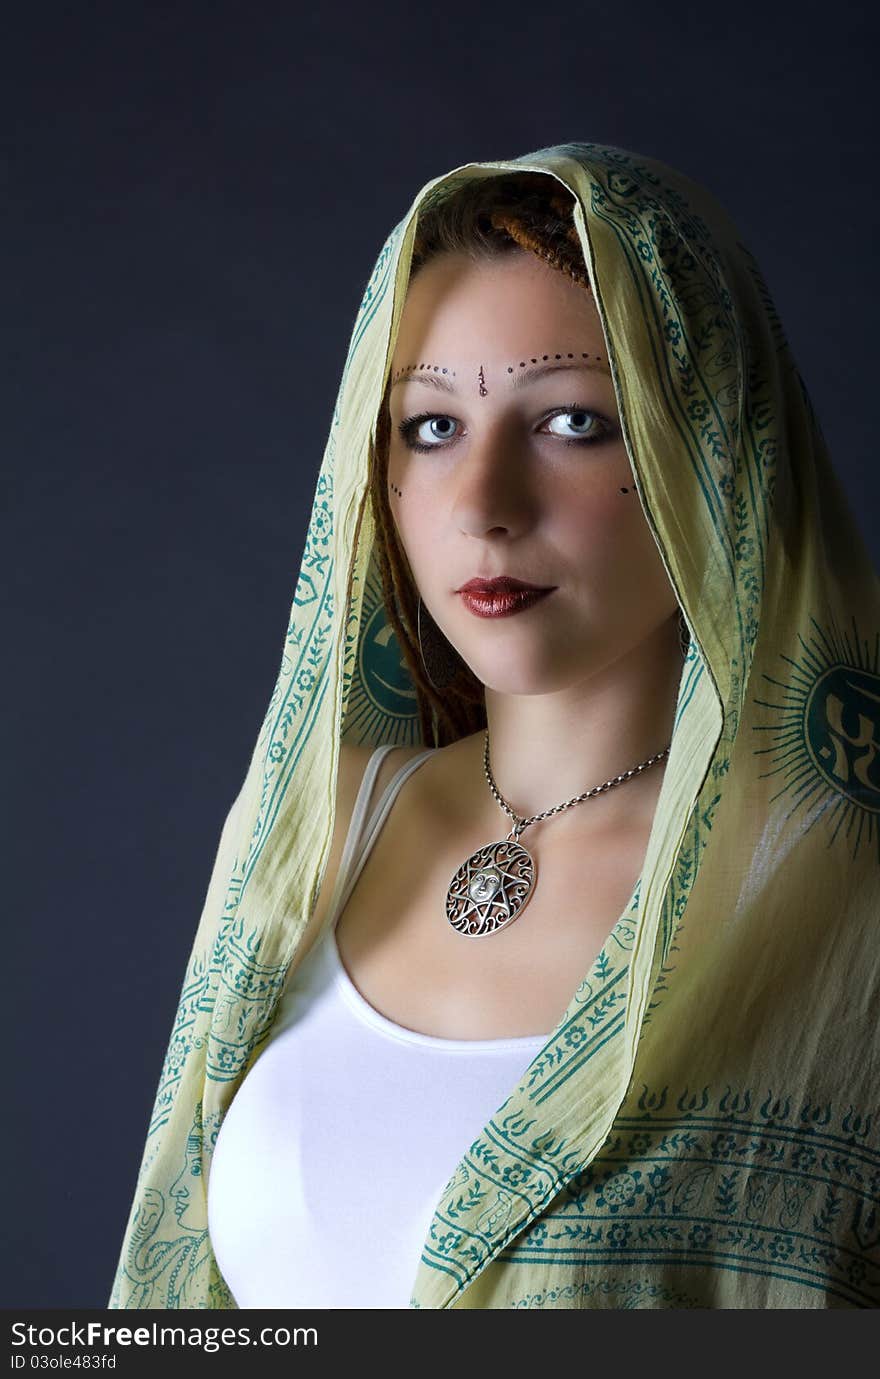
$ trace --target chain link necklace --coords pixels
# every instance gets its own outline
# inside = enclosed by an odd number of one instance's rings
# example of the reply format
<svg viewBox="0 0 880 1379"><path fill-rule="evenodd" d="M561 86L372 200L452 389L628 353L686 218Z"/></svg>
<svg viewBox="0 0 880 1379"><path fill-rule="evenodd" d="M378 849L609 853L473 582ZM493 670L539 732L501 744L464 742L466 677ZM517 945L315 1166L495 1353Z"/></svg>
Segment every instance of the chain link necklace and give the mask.
<svg viewBox="0 0 880 1379"><path fill-rule="evenodd" d="M489 732L487 727L484 751L484 772L494 798L514 823L506 839L487 844L476 851L457 869L447 890L446 916L453 929L468 937L480 937L496 933L513 922L526 906L534 890L537 877L536 865L531 853L517 841L525 828L626 781L668 755L671 745L630 770L566 802L527 819L521 819L513 812L496 787L489 765Z"/></svg>

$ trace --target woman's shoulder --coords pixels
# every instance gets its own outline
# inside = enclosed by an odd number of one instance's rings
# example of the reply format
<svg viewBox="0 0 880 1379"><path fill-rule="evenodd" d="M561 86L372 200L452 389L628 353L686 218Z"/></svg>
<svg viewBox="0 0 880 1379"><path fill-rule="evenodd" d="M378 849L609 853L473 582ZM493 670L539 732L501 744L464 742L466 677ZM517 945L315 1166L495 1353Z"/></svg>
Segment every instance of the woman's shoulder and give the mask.
<svg viewBox="0 0 880 1379"><path fill-rule="evenodd" d="M483 752L484 732L480 731L439 748L430 749L432 758L417 774L429 794L435 790L440 795L459 794L461 789L468 788L474 777L474 763ZM370 759L377 749L374 744L365 745L341 743L337 781L337 810L349 820ZM423 744L394 747L381 760L371 792L371 799L377 800L393 777L409 760L422 755L428 750ZM478 769L476 779L482 779Z"/></svg>
<svg viewBox="0 0 880 1379"><path fill-rule="evenodd" d="M356 801L365 777L367 767L377 748L375 744L360 744L340 742L336 790L335 816L328 860L309 924L316 930L321 927L335 884ZM377 800L397 771L409 760L425 751L424 745L404 745L392 748L381 760L371 791L371 800Z"/></svg>
<svg viewBox="0 0 880 1379"><path fill-rule="evenodd" d="M350 820L358 793L363 782L368 764L378 749L375 744L356 744L342 742L340 746L337 782L337 816L344 816L346 820ZM371 792L372 798L377 798L398 770L408 761L423 754L426 749L422 744L396 746L385 754L378 768Z"/></svg>

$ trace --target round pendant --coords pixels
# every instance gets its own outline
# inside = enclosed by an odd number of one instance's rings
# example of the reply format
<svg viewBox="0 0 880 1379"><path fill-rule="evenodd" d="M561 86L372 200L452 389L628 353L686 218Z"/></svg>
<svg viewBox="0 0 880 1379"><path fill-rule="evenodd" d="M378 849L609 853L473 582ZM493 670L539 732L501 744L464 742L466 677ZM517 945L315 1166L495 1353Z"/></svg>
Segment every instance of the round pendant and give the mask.
<svg viewBox="0 0 880 1379"><path fill-rule="evenodd" d="M527 904L535 885L536 867L531 854L520 844L508 839L486 845L470 856L455 872L447 892L446 911L448 921L457 932L470 937L478 937L494 933L510 924Z"/></svg>

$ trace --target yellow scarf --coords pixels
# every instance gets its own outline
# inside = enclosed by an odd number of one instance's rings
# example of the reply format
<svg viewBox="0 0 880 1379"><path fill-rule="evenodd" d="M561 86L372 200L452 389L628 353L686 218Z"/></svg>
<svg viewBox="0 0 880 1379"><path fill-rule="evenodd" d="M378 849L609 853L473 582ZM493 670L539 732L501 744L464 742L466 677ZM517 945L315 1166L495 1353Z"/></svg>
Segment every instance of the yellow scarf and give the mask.
<svg viewBox="0 0 880 1379"><path fill-rule="evenodd" d="M412 1308L868 1308L880 1304L880 1150L878 1004L880 889L880 627L878 585L758 266L712 195L666 165L616 148L574 142L504 162L467 164L426 184L382 247L357 314L315 495L278 676L242 789L227 818L181 992L109 1304L111 1308L235 1308L207 1236L207 1183L218 1129L240 1083L265 1045L282 988L316 898L332 837L339 742L421 742L414 692L384 616L368 498L368 461L406 289L417 210L464 180L523 170L549 172L575 195L575 219L605 335L619 412L638 491L693 638L680 683L671 747L638 891L578 987L551 1038L462 1157L437 1204L412 1284Z"/></svg>

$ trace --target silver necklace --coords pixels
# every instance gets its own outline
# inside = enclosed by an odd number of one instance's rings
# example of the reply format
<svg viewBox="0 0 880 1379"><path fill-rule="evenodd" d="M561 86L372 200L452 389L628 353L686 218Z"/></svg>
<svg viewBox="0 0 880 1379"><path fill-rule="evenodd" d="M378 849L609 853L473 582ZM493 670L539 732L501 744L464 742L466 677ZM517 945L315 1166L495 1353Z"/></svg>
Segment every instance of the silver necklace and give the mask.
<svg viewBox="0 0 880 1379"><path fill-rule="evenodd" d="M468 937L479 937L496 933L513 922L526 906L535 888L537 873L534 858L518 840L525 828L624 782L668 755L671 745L630 770L566 802L527 819L521 819L510 808L497 789L489 765L489 733L487 728L484 752L484 770L490 788L496 800L514 823L506 839L487 844L476 851L457 869L447 890L446 915L453 930Z"/></svg>

